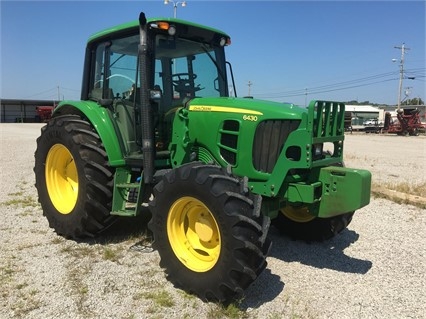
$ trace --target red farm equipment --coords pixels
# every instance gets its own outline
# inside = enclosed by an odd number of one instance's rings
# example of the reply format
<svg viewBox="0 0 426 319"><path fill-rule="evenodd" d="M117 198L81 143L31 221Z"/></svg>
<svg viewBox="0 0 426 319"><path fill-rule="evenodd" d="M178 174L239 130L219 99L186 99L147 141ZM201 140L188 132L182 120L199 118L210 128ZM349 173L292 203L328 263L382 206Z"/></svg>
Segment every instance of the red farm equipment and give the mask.
<svg viewBox="0 0 426 319"><path fill-rule="evenodd" d="M416 108L417 109L398 109L396 113L396 120L393 119L390 112L386 112L385 115L384 132L407 136L407 135L416 136L421 132L425 132L426 125L422 124L419 115L420 111Z"/></svg>
<svg viewBox="0 0 426 319"><path fill-rule="evenodd" d="M36 108L36 112L38 119L39 117L40 122L48 122L51 118L54 107L52 106L37 106Z"/></svg>

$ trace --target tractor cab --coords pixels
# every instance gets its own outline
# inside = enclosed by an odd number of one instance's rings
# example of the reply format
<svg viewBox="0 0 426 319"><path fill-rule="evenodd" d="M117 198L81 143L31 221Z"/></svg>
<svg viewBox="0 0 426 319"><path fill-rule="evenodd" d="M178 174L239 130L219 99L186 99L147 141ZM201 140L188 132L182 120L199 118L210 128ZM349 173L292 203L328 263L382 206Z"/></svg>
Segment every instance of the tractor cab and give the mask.
<svg viewBox="0 0 426 319"><path fill-rule="evenodd" d="M124 153L130 155L140 153L142 143L141 126L141 108L149 106L157 139L156 143L158 150L165 150L170 136L170 129L165 128L173 116L175 110L179 107L185 106L186 102L196 97L221 97L228 96L228 84L226 76L226 67L224 46L230 43L230 37L215 29L205 28L168 18L148 20L146 26L146 46L143 53L145 60L141 63L140 40L141 36L138 21L119 27L117 32L105 31L96 34L89 39L86 54L86 65L83 83L82 100L93 100L111 109L114 114L123 139ZM141 101L141 89L148 94L149 105Z"/></svg>

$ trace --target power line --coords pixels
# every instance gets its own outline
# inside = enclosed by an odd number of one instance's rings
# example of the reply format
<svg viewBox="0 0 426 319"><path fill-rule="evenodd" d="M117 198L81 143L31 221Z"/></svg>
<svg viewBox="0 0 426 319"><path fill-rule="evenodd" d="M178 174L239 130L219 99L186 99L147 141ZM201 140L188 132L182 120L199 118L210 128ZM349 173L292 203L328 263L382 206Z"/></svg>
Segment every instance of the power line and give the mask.
<svg viewBox="0 0 426 319"><path fill-rule="evenodd" d="M24 97L25 98L29 98L41 95L46 94L50 92L54 91L58 88L57 87L53 87L53 88L40 92Z"/></svg>
<svg viewBox="0 0 426 319"><path fill-rule="evenodd" d="M332 88L339 87L351 84L355 84L377 79L393 75L395 76L398 73L394 72L387 72L389 73L385 73L377 75L370 76L358 79L351 80L335 83L319 86L313 87L309 87L309 91L316 90L327 89ZM285 94L292 93L303 93L305 92L307 87L302 88L304 89L298 89L290 91L279 92L279 94L282 93L287 93Z"/></svg>
<svg viewBox="0 0 426 319"><path fill-rule="evenodd" d="M79 92L81 91L77 89L67 88L59 86L55 86L55 87L26 96L23 98L26 99L31 98L43 95L45 95L46 99L53 99L58 100L62 99L59 97L61 96L60 91L62 90L75 92Z"/></svg>
<svg viewBox="0 0 426 319"><path fill-rule="evenodd" d="M60 89L65 90L77 92L80 92L80 89L74 89L70 88L60 87Z"/></svg>
<svg viewBox="0 0 426 319"><path fill-rule="evenodd" d="M319 89L306 89L305 92L293 93L283 95L279 96L275 96L275 98L292 97L296 97L305 95L310 94L318 94L331 92L345 90L350 89L367 86L375 84L382 83L390 81L395 81L398 79L396 78L392 79L390 79L362 84L353 85L341 87L332 88L317 90Z"/></svg>
<svg viewBox="0 0 426 319"><path fill-rule="evenodd" d="M381 83L398 80L397 74L400 72L394 71L373 75L355 79L346 81L311 87L306 87L298 89L277 92L273 92L257 93L256 96L266 98L281 98L290 97L305 96L308 94L306 93L313 94L325 93L329 92L349 89L366 86L373 85ZM414 69L409 69L405 70L405 74L409 74L415 76L416 79L425 77L425 68L416 68Z"/></svg>

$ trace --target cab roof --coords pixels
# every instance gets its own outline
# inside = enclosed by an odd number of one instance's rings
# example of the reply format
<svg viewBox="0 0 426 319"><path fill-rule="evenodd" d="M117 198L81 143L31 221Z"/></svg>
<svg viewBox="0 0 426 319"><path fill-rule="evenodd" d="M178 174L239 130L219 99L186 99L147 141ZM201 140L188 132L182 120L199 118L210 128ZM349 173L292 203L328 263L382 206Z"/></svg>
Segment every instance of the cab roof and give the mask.
<svg viewBox="0 0 426 319"><path fill-rule="evenodd" d="M95 41L108 36L117 32L121 32L130 31L134 29L139 29L139 20L134 20L129 22L121 24L102 30L91 35L88 40L88 43ZM203 25L184 20L173 18L157 17L155 18L151 18L147 19L147 23L153 23L161 21L169 22L170 23L183 24L211 31L217 33L221 34L229 38L229 35L224 32L220 30Z"/></svg>

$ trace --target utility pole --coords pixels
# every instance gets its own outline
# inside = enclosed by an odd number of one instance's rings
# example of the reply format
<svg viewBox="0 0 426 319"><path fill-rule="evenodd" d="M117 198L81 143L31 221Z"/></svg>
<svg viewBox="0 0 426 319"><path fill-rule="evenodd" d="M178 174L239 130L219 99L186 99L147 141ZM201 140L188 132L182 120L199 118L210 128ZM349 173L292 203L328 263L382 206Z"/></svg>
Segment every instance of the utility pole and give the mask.
<svg viewBox="0 0 426 319"><path fill-rule="evenodd" d="M305 88L305 108L307 105L307 100L308 90L309 89Z"/></svg>
<svg viewBox="0 0 426 319"><path fill-rule="evenodd" d="M406 50L410 50L409 48L405 47L405 43L403 43L402 46L396 46L393 48L399 49L401 50L400 67L400 77L399 81L398 100L397 108L398 112L400 110L401 102L401 98L403 82L404 72L404 58Z"/></svg>
<svg viewBox="0 0 426 319"><path fill-rule="evenodd" d="M187 4L186 1L181 1L183 2L178 1L168 0L164 0L164 4L166 5L170 3L174 4L173 5L174 13L173 15L175 19L177 16L177 8L179 4L183 7L186 7Z"/></svg>
<svg viewBox="0 0 426 319"><path fill-rule="evenodd" d="M250 81L249 80L247 86L248 84L248 97L251 97L251 86L254 84Z"/></svg>
<svg viewBox="0 0 426 319"><path fill-rule="evenodd" d="M231 97L235 96L234 93L233 86L231 85L229 85L228 89L229 87L229 96Z"/></svg>

